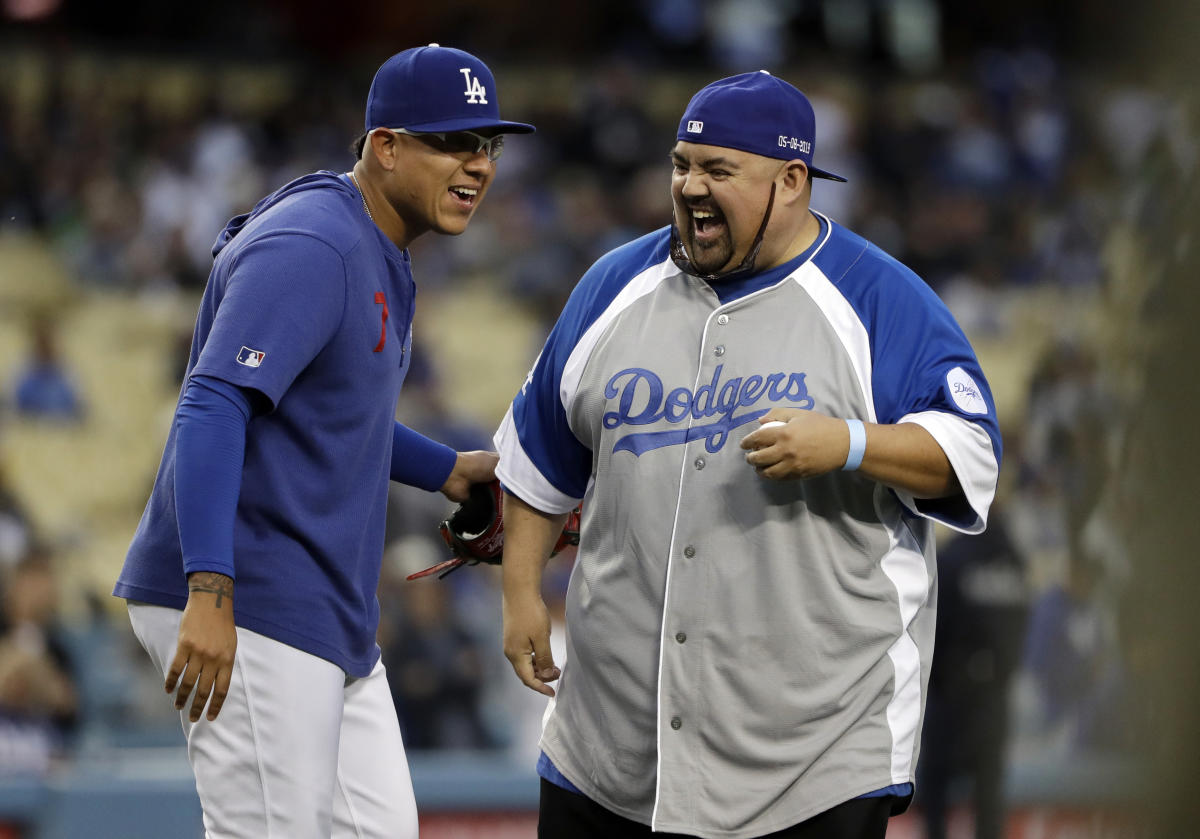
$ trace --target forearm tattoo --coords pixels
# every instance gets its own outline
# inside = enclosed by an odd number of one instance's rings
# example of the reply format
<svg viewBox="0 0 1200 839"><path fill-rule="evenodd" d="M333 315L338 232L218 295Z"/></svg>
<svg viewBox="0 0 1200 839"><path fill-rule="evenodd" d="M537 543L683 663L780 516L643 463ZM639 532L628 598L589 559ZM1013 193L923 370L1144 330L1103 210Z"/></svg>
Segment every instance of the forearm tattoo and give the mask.
<svg viewBox="0 0 1200 839"><path fill-rule="evenodd" d="M233 580L228 576L214 572L194 572L188 576L188 587L190 592L196 592L211 593L216 595L215 608L222 608L225 598L232 601L233 593Z"/></svg>

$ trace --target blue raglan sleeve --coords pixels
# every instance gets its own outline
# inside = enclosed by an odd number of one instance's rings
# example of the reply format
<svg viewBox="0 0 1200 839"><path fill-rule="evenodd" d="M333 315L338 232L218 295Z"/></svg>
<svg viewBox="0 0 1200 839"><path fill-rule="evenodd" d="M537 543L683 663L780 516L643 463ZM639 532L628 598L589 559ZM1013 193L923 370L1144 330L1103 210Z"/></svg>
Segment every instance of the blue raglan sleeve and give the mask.
<svg viewBox="0 0 1200 839"><path fill-rule="evenodd" d="M569 361L577 367L585 360L578 357L581 342L632 277L666 257L666 233L659 230L605 255L586 272L571 295L530 372L493 438L500 457L497 473L505 489L544 513L567 513L583 498L592 474L592 453L570 429L566 402L573 395L564 392L563 377Z"/></svg>
<svg viewBox="0 0 1200 839"><path fill-rule="evenodd" d="M497 474L505 489L543 512L558 513L570 511L585 494L591 470L592 455L570 429L560 392L565 365L586 326L587 317L578 287L549 336L525 382L513 401L493 441L500 456Z"/></svg>
<svg viewBox="0 0 1200 839"><path fill-rule="evenodd" d="M902 273L872 287L869 300L873 395L878 423L913 422L927 429L946 453L963 492L944 499L916 499L898 492L903 503L915 512L967 533L983 531L994 494L1002 455L1002 446L993 394L968 339L942 301L917 276Z"/></svg>

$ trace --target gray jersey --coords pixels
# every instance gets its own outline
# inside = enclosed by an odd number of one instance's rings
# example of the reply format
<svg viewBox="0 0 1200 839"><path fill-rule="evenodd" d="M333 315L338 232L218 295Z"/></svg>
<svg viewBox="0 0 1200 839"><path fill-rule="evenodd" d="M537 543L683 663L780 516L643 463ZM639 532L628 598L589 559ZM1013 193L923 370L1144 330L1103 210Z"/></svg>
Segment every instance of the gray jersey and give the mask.
<svg viewBox="0 0 1200 839"><path fill-rule="evenodd" d="M1000 447L990 393L970 346L943 305L916 276L860 238L822 218L822 235L810 254L717 295L708 284L683 274L667 258L667 232L662 230L611 253L589 271L573 295L496 438L505 488L541 510L560 513L584 498L582 538L568 593L566 662L541 746L554 765L581 791L612 811L660 830L705 836L758 836L788 827L856 796L913 780L933 638L935 585L932 518L968 532L982 530L995 485ZM836 472L811 480L774 481L758 476L736 444L776 405L881 423L916 422L927 428L946 452L964 489L957 498L920 503L853 473Z"/></svg>

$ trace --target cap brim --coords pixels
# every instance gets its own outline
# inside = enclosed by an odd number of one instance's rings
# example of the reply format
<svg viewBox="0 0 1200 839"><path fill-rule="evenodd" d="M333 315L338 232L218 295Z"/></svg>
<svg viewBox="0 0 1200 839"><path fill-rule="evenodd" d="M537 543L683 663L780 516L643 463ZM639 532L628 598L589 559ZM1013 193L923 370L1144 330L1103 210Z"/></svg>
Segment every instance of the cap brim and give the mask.
<svg viewBox="0 0 1200 839"><path fill-rule="evenodd" d="M809 166L808 171L812 177L817 178L827 179L838 182L847 182L846 178L836 174L822 170L813 166Z"/></svg>
<svg viewBox="0 0 1200 839"><path fill-rule="evenodd" d="M402 127L412 131L433 132L460 131L465 130L478 131L492 129L497 133L514 134L525 134L532 133L536 130L534 126L530 124L500 120L460 117L453 119L395 127Z"/></svg>

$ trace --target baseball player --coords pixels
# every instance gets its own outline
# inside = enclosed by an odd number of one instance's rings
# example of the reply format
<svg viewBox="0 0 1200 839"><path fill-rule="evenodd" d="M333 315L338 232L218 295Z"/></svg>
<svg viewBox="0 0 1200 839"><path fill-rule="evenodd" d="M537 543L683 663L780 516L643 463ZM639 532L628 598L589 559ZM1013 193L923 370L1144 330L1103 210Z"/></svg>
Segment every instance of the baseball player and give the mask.
<svg viewBox="0 0 1200 839"><path fill-rule="evenodd" d="M718 80L696 93L683 115L671 156L674 223L602 256L579 282L495 438L505 494L504 649L522 683L553 698L542 739L540 837L648 837L652 831L703 837L883 837L887 819L910 801L932 647L936 596L933 521L973 534L984 529L1002 452L991 394L971 347L945 306L915 274L868 242L810 207L813 178L845 180L814 166L814 114L797 88L763 71ZM581 542L566 597L566 662L554 663L540 582L547 552L563 517L583 498Z"/></svg>
<svg viewBox="0 0 1200 839"><path fill-rule="evenodd" d="M394 422L396 403L409 365L415 289L407 247L426 231L455 235L464 232L495 174L504 133L528 133L533 126L500 120L493 74L477 57L434 44L396 54L379 67L367 97L365 134L356 144L358 159L350 173L318 172L291 182L230 222L215 242L213 267L198 316L185 381L154 488L113 593L127 599L134 631L161 671L183 723L209 838L416 837L418 820L400 732L375 637L388 478L464 500L471 485L494 478L495 453L456 452Z"/></svg>

